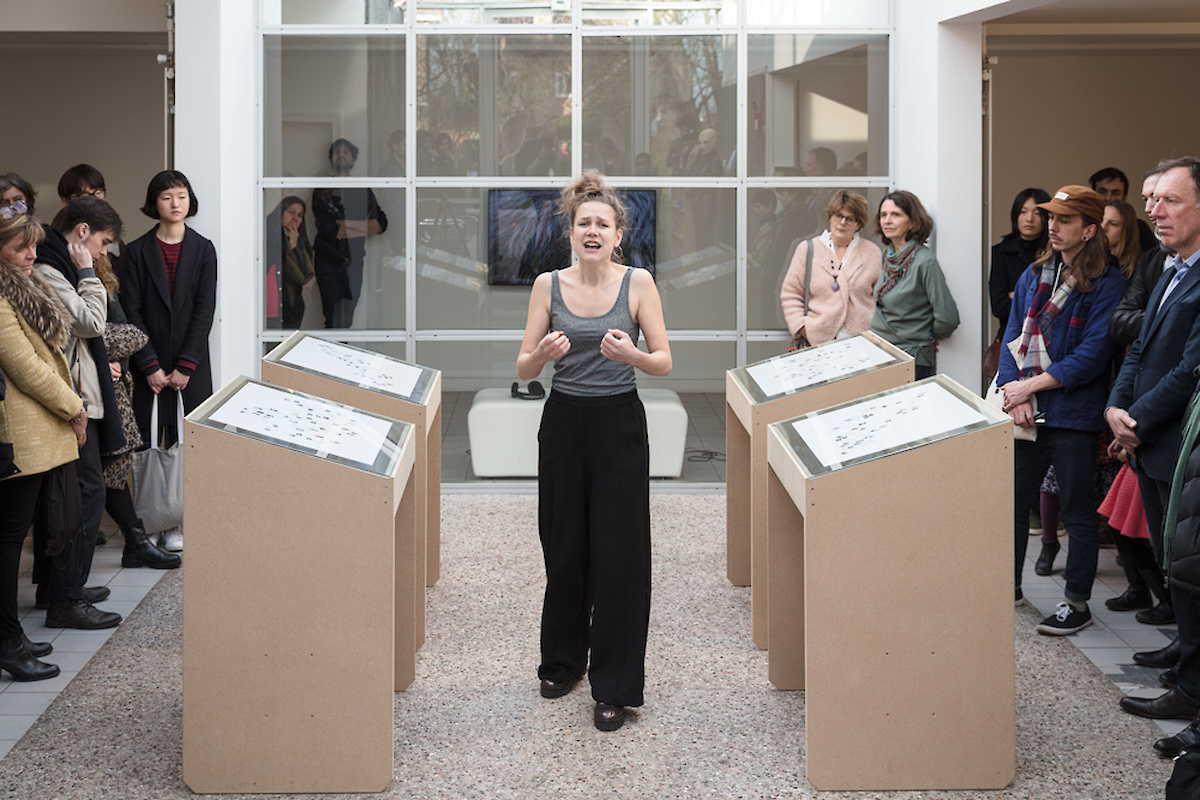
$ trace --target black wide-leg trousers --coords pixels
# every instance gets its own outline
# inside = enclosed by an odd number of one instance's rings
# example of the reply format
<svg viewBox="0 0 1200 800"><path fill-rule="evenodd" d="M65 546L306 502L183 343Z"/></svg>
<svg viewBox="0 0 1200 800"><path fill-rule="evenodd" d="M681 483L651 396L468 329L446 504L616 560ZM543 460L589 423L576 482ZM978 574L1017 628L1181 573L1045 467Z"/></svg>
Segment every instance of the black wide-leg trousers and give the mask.
<svg viewBox="0 0 1200 800"><path fill-rule="evenodd" d="M649 451L644 407L635 391L604 397L584 397L552 391L545 405L539 433L539 528L547 575L542 621L540 678L558 682L574 679L588 672L594 700L625 706L642 706L651 591L649 495Z"/></svg>

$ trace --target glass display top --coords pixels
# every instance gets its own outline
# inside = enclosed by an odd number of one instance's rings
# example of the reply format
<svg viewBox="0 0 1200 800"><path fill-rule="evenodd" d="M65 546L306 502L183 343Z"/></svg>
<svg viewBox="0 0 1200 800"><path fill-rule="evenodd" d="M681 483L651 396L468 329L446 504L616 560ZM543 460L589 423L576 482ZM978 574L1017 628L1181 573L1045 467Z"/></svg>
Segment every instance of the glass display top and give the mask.
<svg viewBox="0 0 1200 800"><path fill-rule="evenodd" d="M186 419L191 422L271 444L383 476L391 475L412 429L412 425L321 398L255 381L239 376L195 409Z"/></svg>
<svg viewBox="0 0 1200 800"><path fill-rule="evenodd" d="M858 335L787 353L752 364L730 370L730 374L756 404L864 373L882 367L900 363L902 359L863 336Z"/></svg>
<svg viewBox="0 0 1200 800"><path fill-rule="evenodd" d="M423 404L427 399L437 370L407 363L390 356L300 332L296 332L264 357L264 361L286 365L302 371L321 375L340 382L360 387L418 404Z"/></svg>
<svg viewBox="0 0 1200 800"><path fill-rule="evenodd" d="M811 477L826 474L968 432L1006 423L1009 417L946 376L935 376L918 382L897 387L857 400L824 409L771 425L782 437L806 474Z"/></svg>

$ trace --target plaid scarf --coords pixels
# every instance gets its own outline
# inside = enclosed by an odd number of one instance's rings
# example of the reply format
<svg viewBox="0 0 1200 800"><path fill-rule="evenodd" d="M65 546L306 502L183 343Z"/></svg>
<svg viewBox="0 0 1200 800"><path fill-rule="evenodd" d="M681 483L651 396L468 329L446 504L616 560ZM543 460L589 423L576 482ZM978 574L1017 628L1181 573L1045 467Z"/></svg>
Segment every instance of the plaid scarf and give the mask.
<svg viewBox="0 0 1200 800"><path fill-rule="evenodd" d="M1063 307L1074 288L1074 276L1068 276L1056 290L1054 284L1057 272L1063 266L1057 258L1044 265L1026 317L1023 324L1020 337L1009 344L1023 379L1044 373L1052 364L1048 354L1051 330L1056 317Z"/></svg>

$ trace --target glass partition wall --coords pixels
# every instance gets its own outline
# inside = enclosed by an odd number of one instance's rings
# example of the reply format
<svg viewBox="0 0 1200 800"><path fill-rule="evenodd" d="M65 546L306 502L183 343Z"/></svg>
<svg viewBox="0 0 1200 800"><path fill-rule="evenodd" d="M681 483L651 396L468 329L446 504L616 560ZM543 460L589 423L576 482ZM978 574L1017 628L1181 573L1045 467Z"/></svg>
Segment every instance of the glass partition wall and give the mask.
<svg viewBox="0 0 1200 800"><path fill-rule="evenodd" d="M873 212L889 183L889 0L844 0L836 6L803 0L262 0L261 247L258 254L260 345L268 350L295 328L327 330L337 338L442 370L447 393L510 385L534 274L569 262L551 216L553 195L573 176L589 169L605 173L640 217L639 256L655 273L676 358L671 377L638 381L693 394L723 394L725 370L781 352L789 344L778 297L789 243L827 228L825 204L832 191L845 188L865 194Z"/></svg>

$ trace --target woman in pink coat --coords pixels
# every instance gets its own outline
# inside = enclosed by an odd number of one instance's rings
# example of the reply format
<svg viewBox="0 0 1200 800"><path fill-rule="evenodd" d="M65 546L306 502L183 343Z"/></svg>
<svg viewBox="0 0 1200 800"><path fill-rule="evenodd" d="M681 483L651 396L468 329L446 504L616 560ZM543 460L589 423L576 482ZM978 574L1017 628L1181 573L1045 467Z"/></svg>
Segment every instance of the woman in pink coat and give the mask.
<svg viewBox="0 0 1200 800"><path fill-rule="evenodd" d="M835 193L827 207L829 226L821 235L799 243L796 247L781 289L781 302L789 330L796 346L814 345L861 333L869 328L875 309L874 288L881 271L882 256L879 247L858 235L867 222L869 212L866 198L859 194L843 190Z"/></svg>

